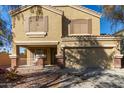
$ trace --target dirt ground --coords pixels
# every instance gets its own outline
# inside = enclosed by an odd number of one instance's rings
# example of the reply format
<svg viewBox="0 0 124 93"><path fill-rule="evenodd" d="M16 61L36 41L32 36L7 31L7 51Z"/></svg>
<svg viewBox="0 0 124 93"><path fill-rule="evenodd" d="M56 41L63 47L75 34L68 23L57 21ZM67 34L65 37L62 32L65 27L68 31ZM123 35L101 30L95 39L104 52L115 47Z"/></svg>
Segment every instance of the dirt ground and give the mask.
<svg viewBox="0 0 124 93"><path fill-rule="evenodd" d="M24 77L19 81L18 81L11 83L5 84L8 86L3 86L4 87L8 87L25 88L58 88L124 88L124 69L115 69L111 70L95 69L87 69L83 71L77 72L79 71L74 72L69 69L65 68L66 69L60 69L56 67L52 68L47 68L43 70L35 71L28 73L23 74ZM0 85L1 88L4 83L1 83L0 83L1 87Z"/></svg>

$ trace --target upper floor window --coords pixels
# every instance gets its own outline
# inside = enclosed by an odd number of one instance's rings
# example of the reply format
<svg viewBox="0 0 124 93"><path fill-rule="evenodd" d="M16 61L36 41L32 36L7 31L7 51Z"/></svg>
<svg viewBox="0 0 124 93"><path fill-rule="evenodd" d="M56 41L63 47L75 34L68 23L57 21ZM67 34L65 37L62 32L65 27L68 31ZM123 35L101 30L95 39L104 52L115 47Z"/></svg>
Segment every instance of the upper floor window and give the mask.
<svg viewBox="0 0 124 93"><path fill-rule="evenodd" d="M70 27L70 33L68 34L73 35L83 35L92 34L92 20L90 19L73 19L75 20L71 20Z"/></svg>
<svg viewBox="0 0 124 93"><path fill-rule="evenodd" d="M45 17L39 16L33 16L29 18L29 32L47 32L48 25L48 21L47 23L48 20L48 17L46 15Z"/></svg>
<svg viewBox="0 0 124 93"><path fill-rule="evenodd" d="M45 37L47 35L48 27L48 16L43 16L45 17L41 16L32 16L27 19L29 20L26 20L24 26L26 33L27 36L32 37Z"/></svg>

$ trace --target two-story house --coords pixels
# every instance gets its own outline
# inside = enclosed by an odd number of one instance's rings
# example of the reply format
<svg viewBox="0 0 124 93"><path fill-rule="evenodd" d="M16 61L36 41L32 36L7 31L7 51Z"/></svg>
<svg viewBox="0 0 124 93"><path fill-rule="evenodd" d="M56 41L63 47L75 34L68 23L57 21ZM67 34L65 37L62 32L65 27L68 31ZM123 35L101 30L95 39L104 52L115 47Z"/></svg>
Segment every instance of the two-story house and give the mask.
<svg viewBox="0 0 124 93"><path fill-rule="evenodd" d="M100 35L100 20L101 14L97 12L82 6L70 5L55 6L39 5L35 5L31 6L23 6L18 9L14 10L10 12L12 19L12 27L13 37L12 48L11 63L12 67L17 66L19 66L19 47L25 47L27 50L27 58L26 65L28 66L37 65L42 67L45 65L54 65L58 64L60 66L65 66L65 67L77 69L91 67L112 68L121 66L120 61L122 57L119 50L120 46L119 47L120 38L117 37Z"/></svg>

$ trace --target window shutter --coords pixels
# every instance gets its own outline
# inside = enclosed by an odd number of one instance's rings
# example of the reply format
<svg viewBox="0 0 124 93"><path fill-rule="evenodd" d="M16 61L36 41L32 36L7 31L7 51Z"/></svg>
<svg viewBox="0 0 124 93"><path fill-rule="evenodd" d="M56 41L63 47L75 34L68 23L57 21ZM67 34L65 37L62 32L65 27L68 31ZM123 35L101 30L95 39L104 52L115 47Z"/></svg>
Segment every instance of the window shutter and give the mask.
<svg viewBox="0 0 124 93"><path fill-rule="evenodd" d="M92 34L92 19L88 19L88 33L91 34Z"/></svg>
<svg viewBox="0 0 124 93"><path fill-rule="evenodd" d="M29 24L30 32L34 32L37 31L36 22L36 17L30 17L29 20Z"/></svg>
<svg viewBox="0 0 124 93"><path fill-rule="evenodd" d="M47 32L48 30L48 16L45 16L44 19L44 32Z"/></svg>
<svg viewBox="0 0 124 93"><path fill-rule="evenodd" d="M25 32L29 32L29 17L25 17L24 22L24 30Z"/></svg>
<svg viewBox="0 0 124 93"><path fill-rule="evenodd" d="M43 32L44 30L44 24L43 20L44 22L43 18L44 19L42 16L40 18L39 16L36 20L36 31L39 32Z"/></svg>
<svg viewBox="0 0 124 93"><path fill-rule="evenodd" d="M71 20L70 29L70 34L74 34L74 31L73 33L74 29L73 28L74 20Z"/></svg>

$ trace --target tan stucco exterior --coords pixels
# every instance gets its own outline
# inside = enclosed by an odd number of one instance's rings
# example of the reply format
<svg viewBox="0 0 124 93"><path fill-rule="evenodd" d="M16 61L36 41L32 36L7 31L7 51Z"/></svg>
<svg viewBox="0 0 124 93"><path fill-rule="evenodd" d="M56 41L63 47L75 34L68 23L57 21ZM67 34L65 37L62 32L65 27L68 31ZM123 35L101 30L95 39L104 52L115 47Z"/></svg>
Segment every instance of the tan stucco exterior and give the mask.
<svg viewBox="0 0 124 93"><path fill-rule="evenodd" d="M51 41L60 40L62 29L62 24L59 23L62 23L62 16L51 11L46 9L42 8L43 14L43 16L48 16L48 24L51 24L49 25L48 26L48 32L46 37L44 38L40 37L42 38L29 38L26 34L25 28L24 28L25 26L23 25L28 25L24 23L28 20L28 18L31 16L36 16L36 13L31 13L31 10L29 9L22 12L12 17L12 20L15 20L15 28L14 26L13 31L15 35L14 41ZM19 19L16 17L19 16ZM34 11L36 11L35 8ZM55 35L57 36L54 36Z"/></svg>
<svg viewBox="0 0 124 93"><path fill-rule="evenodd" d="M85 12L80 11L82 10L78 10L72 7L68 6L56 6L57 8L65 12L64 13L65 18L70 19L92 19L92 28L91 26L92 30L92 34L95 35L100 35L100 18L94 15L91 14L93 13L90 14L85 11Z"/></svg>
<svg viewBox="0 0 124 93"><path fill-rule="evenodd" d="M80 65L75 63L76 61L70 56L77 57L80 64L81 61L82 63L82 59L85 58L84 62L83 63L87 64L86 67L93 67L98 66L97 61L100 63L100 67L106 68L110 68L114 67L114 55L121 53L117 50L120 48L119 43L120 39L115 37L105 36L100 36L100 14L86 8L84 8L80 6L32 6L28 7L20 9L20 10L14 12L13 10L11 13L13 25L13 26L12 30L14 34L13 43L13 53L14 55L18 55L18 47L21 46L27 48L27 58L32 58L32 53L34 53L35 49L39 48L48 50L47 51L47 60L46 64L49 65L51 64L51 60L52 58L50 52L51 54L52 48L51 50L49 49L53 47L56 48L57 53L55 54L59 55L63 55L65 60L65 63L67 67L71 67L78 68L86 66L83 64ZM29 36L27 29L29 29L28 24L29 26L29 17L38 15L36 14L37 7L40 7L40 12L39 16L48 16L48 31L42 36L40 36L40 33L34 37ZM70 36L69 32L69 28L70 24L67 23L68 20L72 20L74 19L91 19L92 21L91 26L89 27L92 31L90 35L88 34L84 36ZM94 52L89 55L88 53L86 57L82 56L86 52L90 53L91 51ZM27 65L32 65L31 60L27 60ZM86 39L81 39L82 37ZM99 58L101 60L96 60ZM85 59L88 57L89 59ZM69 65L72 64L73 66ZM111 58L108 57L111 56ZM68 59L73 59L71 60Z"/></svg>
<svg viewBox="0 0 124 93"><path fill-rule="evenodd" d="M102 39L99 37L94 37L96 38L90 37L91 38L86 37L80 38L78 39L73 37L71 38L65 38L63 39L63 43L62 45L64 49L65 53L66 61L66 65L70 67L78 68L89 67L99 67L97 66L104 68L114 68L113 62L114 64L114 58L115 54L121 53L119 51L120 48L119 43L119 37L118 39L116 38L117 39L112 39L112 37L102 37ZM83 66L79 65L82 64Z"/></svg>

